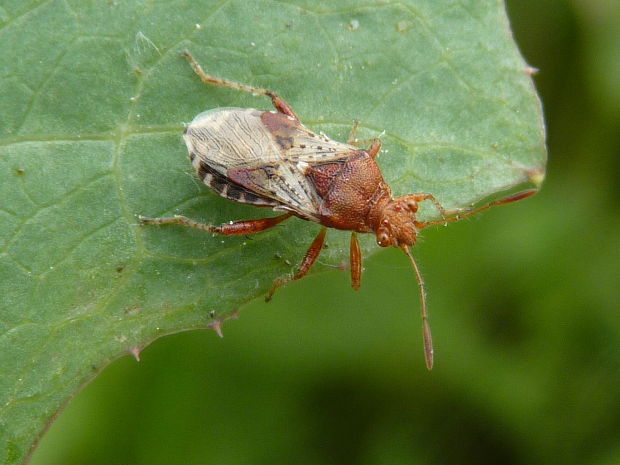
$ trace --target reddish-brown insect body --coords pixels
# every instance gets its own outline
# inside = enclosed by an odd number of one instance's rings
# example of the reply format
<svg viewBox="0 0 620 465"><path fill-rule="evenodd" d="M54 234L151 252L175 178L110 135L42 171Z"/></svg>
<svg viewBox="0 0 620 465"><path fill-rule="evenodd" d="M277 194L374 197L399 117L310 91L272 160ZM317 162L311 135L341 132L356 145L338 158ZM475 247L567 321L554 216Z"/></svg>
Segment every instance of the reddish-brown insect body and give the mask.
<svg viewBox="0 0 620 465"><path fill-rule="evenodd" d="M352 287L357 290L361 284L362 256L356 233L373 233L381 247L393 246L402 249L408 256L414 269L420 289L426 364L429 369L433 366L433 352L423 279L409 247L415 245L419 230L432 225L454 222L493 206L512 202L534 195L535 190L524 191L474 209L448 213L430 193L416 193L394 198L375 160L381 149L381 142L376 138L367 150L355 146L354 131L346 145L315 133L305 127L290 106L273 92L207 75L188 52L183 53L204 83L228 87L270 97L277 112L242 108L218 108L199 114L187 127L184 136L191 160L201 180L218 194L233 201L271 208L284 213L276 217L227 223L219 226L205 225L181 216L169 218L140 218L143 224L180 224L224 235L244 235L268 229L292 216L318 223L323 226L306 253L294 275L277 279L267 295L268 301L277 288L284 283L304 277L317 259L324 245L327 227L352 231L350 253ZM419 202L431 201L443 218L438 221L419 221L416 216Z"/></svg>

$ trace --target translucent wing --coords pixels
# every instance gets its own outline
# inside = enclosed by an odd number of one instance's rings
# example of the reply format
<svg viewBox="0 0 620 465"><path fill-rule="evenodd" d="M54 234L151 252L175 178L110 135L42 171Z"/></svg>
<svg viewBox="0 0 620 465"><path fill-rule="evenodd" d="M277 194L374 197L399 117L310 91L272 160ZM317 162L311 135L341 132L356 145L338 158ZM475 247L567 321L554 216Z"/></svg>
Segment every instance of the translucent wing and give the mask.
<svg viewBox="0 0 620 465"><path fill-rule="evenodd" d="M199 170L207 171L220 183L225 180L233 184L235 189L240 188L258 197L266 205L294 212L307 219L318 221L321 200L312 182L306 175L308 168L317 165L344 162L359 148L332 140L323 135L318 135L309 130L298 121L280 113L238 108L219 108L202 113L187 127L184 138L195 167ZM222 195L229 198L227 187L227 193ZM259 205L255 201L247 202Z"/></svg>

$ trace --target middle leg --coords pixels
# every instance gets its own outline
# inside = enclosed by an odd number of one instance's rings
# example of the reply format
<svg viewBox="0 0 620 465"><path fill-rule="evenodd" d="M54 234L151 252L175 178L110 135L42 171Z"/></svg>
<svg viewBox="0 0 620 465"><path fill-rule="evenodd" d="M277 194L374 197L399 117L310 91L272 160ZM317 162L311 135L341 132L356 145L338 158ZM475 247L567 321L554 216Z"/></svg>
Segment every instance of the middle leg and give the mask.
<svg viewBox="0 0 620 465"><path fill-rule="evenodd" d="M362 256L360 246L355 232L353 232L351 236L350 249L350 256L351 278L351 285L354 290L359 290L361 284L362 262Z"/></svg>

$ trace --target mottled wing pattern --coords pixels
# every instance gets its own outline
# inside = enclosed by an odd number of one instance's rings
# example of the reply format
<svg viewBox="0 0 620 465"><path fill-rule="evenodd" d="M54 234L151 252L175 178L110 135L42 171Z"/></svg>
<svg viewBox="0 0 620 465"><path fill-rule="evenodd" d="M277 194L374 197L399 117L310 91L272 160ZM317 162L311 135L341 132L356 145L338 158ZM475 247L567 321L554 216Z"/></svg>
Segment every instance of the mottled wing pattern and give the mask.
<svg viewBox="0 0 620 465"><path fill-rule="evenodd" d="M314 133L306 128L298 121L279 113L237 108L219 108L199 114L187 128L184 138L194 165L206 184L223 196L237 201L292 211L309 220L319 221L319 207L321 200L312 182L306 175L308 167L347 160L357 148Z"/></svg>

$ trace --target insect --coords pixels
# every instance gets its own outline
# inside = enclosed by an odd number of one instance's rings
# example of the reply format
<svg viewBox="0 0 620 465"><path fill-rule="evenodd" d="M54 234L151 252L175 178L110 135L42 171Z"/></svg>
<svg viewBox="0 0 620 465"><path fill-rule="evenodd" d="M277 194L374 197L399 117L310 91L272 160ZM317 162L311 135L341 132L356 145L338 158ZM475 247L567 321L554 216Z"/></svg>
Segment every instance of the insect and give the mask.
<svg viewBox="0 0 620 465"><path fill-rule="evenodd" d="M142 224L178 224L224 235L245 235L266 230L293 216L320 224L321 229L307 251L294 275L276 279L265 299L270 300L277 288L288 282L304 277L318 258L325 242L327 228L352 231L350 245L350 267L352 288L359 289L361 283L362 257L357 233L374 233L379 247L398 247L408 256L416 276L420 294L425 360L429 370L433 365L433 347L423 278L409 246L415 245L418 231L430 226L455 222L494 206L521 200L534 194L537 190L527 190L473 209L448 212L431 193L415 193L394 198L375 160L381 149L381 139L374 139L367 150L355 146L356 124L346 144L315 133L304 126L289 104L274 92L208 75L187 50L184 55L195 72L205 84L227 87L270 98L276 111L264 111L246 108L217 108L200 113L186 128L183 136L189 152L189 157L201 180L220 196L234 201L272 209L284 213L274 217L226 223L218 226L202 224L183 216L164 218L139 217ZM431 201L443 218L436 221L419 221L416 216L420 202Z"/></svg>

